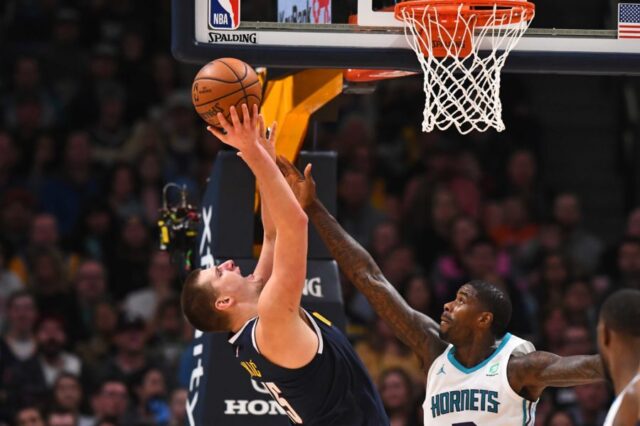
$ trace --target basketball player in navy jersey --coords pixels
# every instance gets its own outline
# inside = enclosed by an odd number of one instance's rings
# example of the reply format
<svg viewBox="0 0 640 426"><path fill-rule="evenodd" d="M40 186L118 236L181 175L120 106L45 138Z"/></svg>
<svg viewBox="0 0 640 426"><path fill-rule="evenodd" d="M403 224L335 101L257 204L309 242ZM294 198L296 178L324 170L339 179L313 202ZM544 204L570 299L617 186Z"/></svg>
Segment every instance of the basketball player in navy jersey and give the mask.
<svg viewBox="0 0 640 426"><path fill-rule="evenodd" d="M625 289L616 292L607 298L601 309L598 327L598 345L606 373L613 383L616 398L607 415L604 426L640 426L640 290L634 289Z"/></svg>
<svg viewBox="0 0 640 426"><path fill-rule="evenodd" d="M244 277L231 260L206 270L196 270L187 277L182 292L181 300L184 313L192 325L201 331L229 331L234 333L228 342L233 345L237 360L254 381L261 382L289 417L292 423L310 425L376 426L389 424L381 401L364 367L346 338L328 320L317 314L310 314L299 307L306 275L307 253L307 217L276 166L274 145L265 139L263 120L255 107L251 115L244 104L242 122L233 106L230 111L231 123L218 113L224 133L210 127L210 131L223 142L237 149L256 177L262 198L265 239L260 258L253 274Z"/></svg>
<svg viewBox="0 0 640 426"><path fill-rule="evenodd" d="M418 355L427 374L427 387L424 405L424 424L431 426L483 426L530 425L534 424L535 404L546 387L567 387L599 381L605 377L599 355L563 357L547 352L536 351L531 343L506 332L511 315L511 303L507 295L497 287L482 281L473 281L462 286L454 300L444 305L444 311L439 323L418 311L413 310L386 279L372 258L335 220L316 197L315 186L309 168L302 174L284 158L278 158L278 166L333 256L348 279L363 293L379 316L387 322L398 337Z"/></svg>

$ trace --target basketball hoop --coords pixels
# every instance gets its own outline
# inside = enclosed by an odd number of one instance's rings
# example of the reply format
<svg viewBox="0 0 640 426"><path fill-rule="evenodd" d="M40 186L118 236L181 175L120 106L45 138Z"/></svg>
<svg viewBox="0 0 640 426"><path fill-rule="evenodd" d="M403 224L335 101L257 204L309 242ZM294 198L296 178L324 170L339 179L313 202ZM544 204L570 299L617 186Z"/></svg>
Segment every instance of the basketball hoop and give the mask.
<svg viewBox="0 0 640 426"><path fill-rule="evenodd" d="M502 105L500 99L500 73L508 55L527 29L534 16L535 5L525 0L412 0L399 3L395 6L395 18L404 21L407 41L416 54L424 73L424 89L426 97L422 130L428 132L436 128L444 130L453 125L464 135L472 130L483 131L493 128L502 132L505 127L501 117Z"/></svg>

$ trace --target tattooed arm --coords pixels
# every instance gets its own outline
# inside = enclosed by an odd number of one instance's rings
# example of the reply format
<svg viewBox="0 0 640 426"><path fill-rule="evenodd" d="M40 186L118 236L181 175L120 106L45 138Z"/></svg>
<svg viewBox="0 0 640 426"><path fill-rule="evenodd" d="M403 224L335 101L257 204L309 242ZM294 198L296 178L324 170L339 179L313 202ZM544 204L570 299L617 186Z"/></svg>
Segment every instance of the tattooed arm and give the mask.
<svg viewBox="0 0 640 426"><path fill-rule="evenodd" d="M603 381L605 377L603 365L599 355L589 355L562 357L553 353L537 351L521 356L515 356L510 359L508 366L508 378L512 389L522 396L530 400L535 400L539 398L543 390L547 387L567 387Z"/></svg>
<svg viewBox="0 0 640 426"><path fill-rule="evenodd" d="M308 164L303 176L286 158L278 157L278 165L301 205L307 213L325 244L345 275L368 300L376 312L392 329L396 335L416 353L422 362L423 368L427 371L434 359L444 351L446 344L438 337L439 325L431 318L411 308L397 291L386 279L378 266L368 252L347 233L316 197L315 192L315 184L311 175L311 168Z"/></svg>

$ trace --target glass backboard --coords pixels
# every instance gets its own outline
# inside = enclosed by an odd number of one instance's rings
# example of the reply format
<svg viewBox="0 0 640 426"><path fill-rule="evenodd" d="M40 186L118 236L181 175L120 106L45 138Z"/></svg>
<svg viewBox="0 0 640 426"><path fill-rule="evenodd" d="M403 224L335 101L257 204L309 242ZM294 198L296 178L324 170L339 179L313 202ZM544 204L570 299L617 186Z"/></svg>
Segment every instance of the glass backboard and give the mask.
<svg viewBox="0 0 640 426"><path fill-rule="evenodd" d="M256 66L265 66L273 68L362 68L419 71L419 65L405 38L403 25L393 17L394 0L173 0L172 49L177 59L194 63L204 63L217 57L233 56ZM516 72L640 75L640 39L617 39L617 3L601 0L589 2L570 0L557 1L543 0L536 2L536 16L531 27L508 58L504 71Z"/></svg>

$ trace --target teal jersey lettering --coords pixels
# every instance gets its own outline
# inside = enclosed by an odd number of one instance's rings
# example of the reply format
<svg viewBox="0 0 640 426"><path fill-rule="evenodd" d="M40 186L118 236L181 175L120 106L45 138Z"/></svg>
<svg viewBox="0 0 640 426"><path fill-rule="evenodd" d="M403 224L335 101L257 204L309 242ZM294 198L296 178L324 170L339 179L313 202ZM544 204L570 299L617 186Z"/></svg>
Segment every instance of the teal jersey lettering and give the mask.
<svg viewBox="0 0 640 426"><path fill-rule="evenodd" d="M480 411L498 414L500 405L498 392L484 389L464 389L445 392L431 396L431 412L433 418L450 413L454 413L466 411Z"/></svg>

